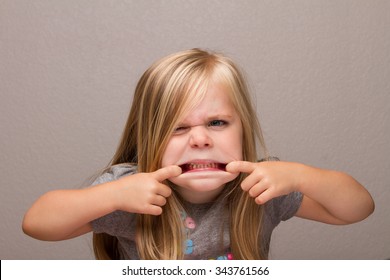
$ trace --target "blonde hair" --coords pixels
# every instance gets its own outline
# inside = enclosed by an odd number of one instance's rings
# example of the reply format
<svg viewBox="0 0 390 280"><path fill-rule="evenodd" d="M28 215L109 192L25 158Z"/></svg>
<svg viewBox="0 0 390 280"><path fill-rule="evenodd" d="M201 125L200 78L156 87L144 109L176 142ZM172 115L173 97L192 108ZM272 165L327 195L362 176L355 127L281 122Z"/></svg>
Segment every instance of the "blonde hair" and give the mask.
<svg viewBox="0 0 390 280"><path fill-rule="evenodd" d="M163 154L174 129L181 118L200 103L207 91L209 85L216 82L224 84L228 90L233 104L241 120L243 129L243 160L255 162L258 158L257 142L265 156L266 150L259 123L249 95L247 86L241 72L232 60L220 54L212 53L198 49L192 49L168 56L154 63L141 77L136 87L131 110L118 148L110 164L133 163L137 165L139 172L152 172L160 168ZM139 255L141 259L184 259L183 251L184 239L180 212L183 208L179 195L174 191L168 199L162 214L158 216L137 214L136 242ZM227 202L230 215L230 229L231 249L235 259L267 259L267 253L261 243L261 231L262 207L255 203L239 186L245 175L241 175L227 184L223 193L227 198ZM116 238L105 234L94 234L94 245L95 255L97 259L118 258L117 243Z"/></svg>

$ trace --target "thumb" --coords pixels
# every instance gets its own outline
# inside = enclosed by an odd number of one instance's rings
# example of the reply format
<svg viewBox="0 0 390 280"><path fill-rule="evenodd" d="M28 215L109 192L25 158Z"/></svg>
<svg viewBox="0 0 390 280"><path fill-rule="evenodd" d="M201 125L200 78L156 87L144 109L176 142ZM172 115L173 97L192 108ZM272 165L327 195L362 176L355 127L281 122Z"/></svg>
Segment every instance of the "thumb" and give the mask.
<svg viewBox="0 0 390 280"><path fill-rule="evenodd" d="M171 166L164 167L153 172L151 174L157 181L161 182L167 179L178 176L182 173L182 171L180 167L175 165L171 165Z"/></svg>
<svg viewBox="0 0 390 280"><path fill-rule="evenodd" d="M232 161L234 162L230 162L226 167L226 171L232 173L237 173L241 172L246 173L251 173L255 170L256 166L255 163L250 162L246 161Z"/></svg>

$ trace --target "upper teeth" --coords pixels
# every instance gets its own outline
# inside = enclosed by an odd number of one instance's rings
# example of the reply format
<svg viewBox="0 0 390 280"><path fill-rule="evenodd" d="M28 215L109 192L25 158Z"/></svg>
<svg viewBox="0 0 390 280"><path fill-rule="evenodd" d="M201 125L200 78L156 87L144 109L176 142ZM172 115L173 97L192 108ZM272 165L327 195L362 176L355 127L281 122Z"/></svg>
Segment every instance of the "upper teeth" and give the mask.
<svg viewBox="0 0 390 280"><path fill-rule="evenodd" d="M209 163L191 163L188 165L190 169L194 169L209 168L218 168L218 164L216 163L212 163L213 162Z"/></svg>

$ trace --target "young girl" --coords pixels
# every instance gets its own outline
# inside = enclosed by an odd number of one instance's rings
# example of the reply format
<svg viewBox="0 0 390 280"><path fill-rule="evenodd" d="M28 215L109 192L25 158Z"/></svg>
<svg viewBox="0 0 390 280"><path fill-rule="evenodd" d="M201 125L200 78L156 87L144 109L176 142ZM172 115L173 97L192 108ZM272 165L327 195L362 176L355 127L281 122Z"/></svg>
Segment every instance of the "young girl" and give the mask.
<svg viewBox="0 0 390 280"><path fill-rule="evenodd" d="M101 259L267 259L272 230L282 221L296 216L331 224L348 224L362 220L373 212L374 204L370 194L356 181L348 175L340 172L320 169L293 162L271 161L267 154L259 124L242 75L233 62L225 56L196 49L173 54L153 64L144 74L137 85L131 110L120 144L109 167L90 188L75 190L58 190L49 192L38 199L25 215L22 228L26 234L41 240L62 240L72 238L93 231L95 256ZM259 157L267 160L258 161Z"/></svg>

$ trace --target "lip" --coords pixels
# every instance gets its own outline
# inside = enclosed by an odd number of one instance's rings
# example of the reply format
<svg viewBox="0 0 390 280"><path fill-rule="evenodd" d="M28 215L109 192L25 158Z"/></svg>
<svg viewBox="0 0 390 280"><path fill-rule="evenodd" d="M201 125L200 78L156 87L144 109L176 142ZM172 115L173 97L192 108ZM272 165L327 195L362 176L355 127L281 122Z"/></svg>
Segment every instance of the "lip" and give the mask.
<svg viewBox="0 0 390 280"><path fill-rule="evenodd" d="M183 164L179 165L181 168L183 173L191 172L204 171L226 171L226 163L217 162L212 160L192 160Z"/></svg>

